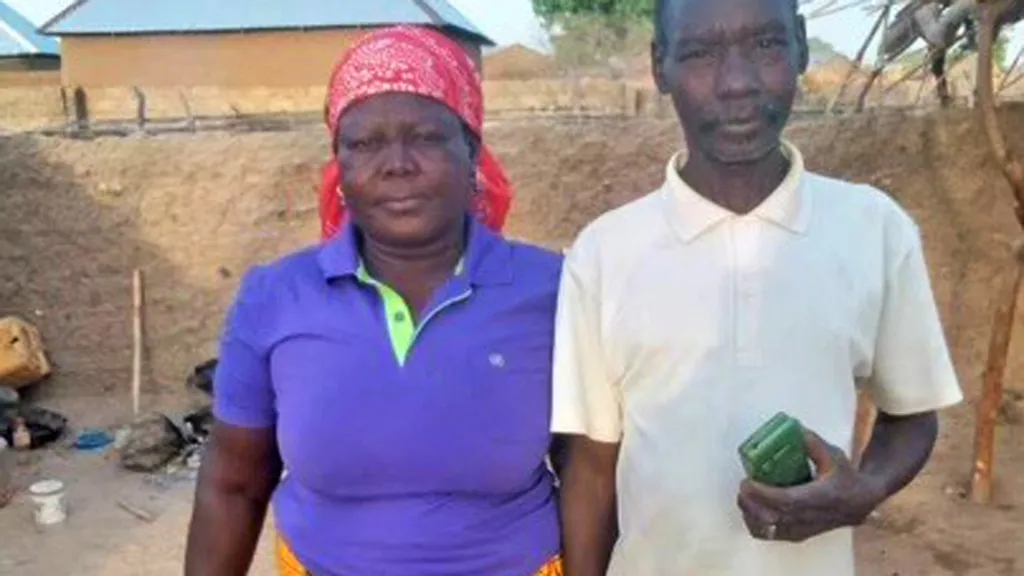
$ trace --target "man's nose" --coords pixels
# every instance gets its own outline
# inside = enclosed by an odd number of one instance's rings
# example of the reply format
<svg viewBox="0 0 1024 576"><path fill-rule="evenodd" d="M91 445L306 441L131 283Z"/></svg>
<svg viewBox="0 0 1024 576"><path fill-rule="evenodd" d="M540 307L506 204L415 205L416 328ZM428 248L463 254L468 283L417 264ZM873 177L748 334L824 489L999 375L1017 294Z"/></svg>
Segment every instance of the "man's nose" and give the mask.
<svg viewBox="0 0 1024 576"><path fill-rule="evenodd" d="M716 82L716 90L721 98L742 98L755 93L759 90L760 81L756 63L739 49L731 48L726 54L719 67Z"/></svg>

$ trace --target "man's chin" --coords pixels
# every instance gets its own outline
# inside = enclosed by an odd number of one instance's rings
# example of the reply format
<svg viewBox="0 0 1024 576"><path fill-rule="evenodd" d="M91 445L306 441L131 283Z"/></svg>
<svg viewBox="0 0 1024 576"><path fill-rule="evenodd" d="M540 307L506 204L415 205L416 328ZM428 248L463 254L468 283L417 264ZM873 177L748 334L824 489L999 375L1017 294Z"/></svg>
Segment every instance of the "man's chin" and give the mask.
<svg viewBox="0 0 1024 576"><path fill-rule="evenodd" d="M747 140L720 139L712 145L709 155L719 163L740 165L756 163L763 160L771 154L780 146L779 138L758 138Z"/></svg>

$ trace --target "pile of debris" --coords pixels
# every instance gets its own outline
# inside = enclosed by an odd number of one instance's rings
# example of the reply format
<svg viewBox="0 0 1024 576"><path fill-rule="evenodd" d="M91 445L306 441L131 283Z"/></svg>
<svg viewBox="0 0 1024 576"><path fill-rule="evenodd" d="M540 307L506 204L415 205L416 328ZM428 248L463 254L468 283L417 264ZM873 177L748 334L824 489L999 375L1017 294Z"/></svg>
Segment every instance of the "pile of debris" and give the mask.
<svg viewBox="0 0 1024 576"><path fill-rule="evenodd" d="M34 326L18 317L0 318L0 452L37 449L57 441L63 434L67 426L67 418L54 412L39 408L23 406L20 400L20 391L44 380L50 376L52 368L45 352L39 332ZM0 508L4 507L11 499L13 488L10 480L12 472L8 469L0 469ZM7 468L9 460L0 461L0 468Z"/></svg>
<svg viewBox="0 0 1024 576"><path fill-rule="evenodd" d="M129 426L123 441L118 444L119 461L125 469L136 472L149 473L170 469L183 468L194 470L198 468L202 449L207 440L213 424L212 408L208 405L198 410L187 414L178 415L155 412L143 414ZM211 396L213 391L213 379L217 361L210 360L196 367L187 380L187 386L202 391Z"/></svg>

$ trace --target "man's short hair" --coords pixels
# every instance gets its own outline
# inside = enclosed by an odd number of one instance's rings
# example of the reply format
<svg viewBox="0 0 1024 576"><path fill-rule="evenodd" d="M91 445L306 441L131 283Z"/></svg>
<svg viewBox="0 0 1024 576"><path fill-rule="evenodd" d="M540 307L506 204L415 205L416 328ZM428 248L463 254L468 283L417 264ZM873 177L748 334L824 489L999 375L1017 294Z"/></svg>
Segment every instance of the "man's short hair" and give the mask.
<svg viewBox="0 0 1024 576"><path fill-rule="evenodd" d="M665 46L668 40L667 33L667 21L668 17L667 10L671 5L674 0L656 0L653 16L654 22L655 42L660 46ZM799 0L788 0L794 13L799 13Z"/></svg>

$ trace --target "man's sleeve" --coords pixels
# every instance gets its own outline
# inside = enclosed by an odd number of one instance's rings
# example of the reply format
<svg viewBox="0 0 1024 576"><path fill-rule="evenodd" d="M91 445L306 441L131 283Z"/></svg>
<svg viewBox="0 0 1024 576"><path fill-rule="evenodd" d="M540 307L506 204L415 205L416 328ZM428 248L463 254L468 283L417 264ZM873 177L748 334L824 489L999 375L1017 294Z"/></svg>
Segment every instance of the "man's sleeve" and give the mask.
<svg viewBox="0 0 1024 576"><path fill-rule="evenodd" d="M872 375L866 385L872 402L884 413L900 416L937 410L959 403L964 398L952 363L934 297L919 234L915 226L909 245L888 274L876 343L875 359Z"/></svg>
<svg viewBox="0 0 1024 576"><path fill-rule="evenodd" d="M552 433L582 435L599 442L616 443L620 441L622 433L621 399L616 380L608 369L607 352L602 343L601 304L597 297L596 272L593 263L581 262L580 251L574 248L567 258L563 270L556 318L553 371Z"/></svg>
<svg viewBox="0 0 1024 576"><path fill-rule="evenodd" d="M267 312L258 269L254 269L245 275L235 300L228 312L220 344L220 351L214 379L214 413L217 419L229 425L247 428L266 428L274 426L276 422L275 395L270 375L268 352L261 336L262 321Z"/></svg>

